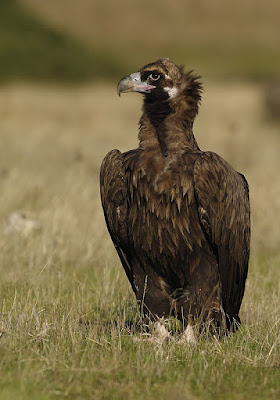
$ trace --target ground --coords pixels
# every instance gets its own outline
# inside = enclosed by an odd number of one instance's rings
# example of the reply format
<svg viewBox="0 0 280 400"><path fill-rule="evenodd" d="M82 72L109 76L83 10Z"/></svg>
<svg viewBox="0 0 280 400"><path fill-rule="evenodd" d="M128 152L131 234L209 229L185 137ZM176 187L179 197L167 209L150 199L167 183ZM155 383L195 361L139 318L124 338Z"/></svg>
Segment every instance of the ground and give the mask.
<svg viewBox="0 0 280 400"><path fill-rule="evenodd" d="M134 94L117 97L115 85L92 85L67 88L26 85L2 86L0 96L0 126L1 148L0 171L0 264L1 272L0 295L1 300L0 323L0 399L159 399L277 399L280 394L280 339L279 332L280 232L278 217L280 208L279 159L279 127L266 120L263 104L263 86L242 83L218 84L210 82L206 85L202 108L195 125L196 138L202 149L215 151L228 160L236 169L245 174L249 182L252 208L252 254L244 301L241 310L242 327L236 334L220 341L215 338L204 338L196 345L184 345L176 340L164 343L146 341L147 334L141 323L134 297L106 229L99 196L99 166L106 153L114 147L124 151L137 145L137 122L140 115L141 96ZM14 228L7 218L17 211L24 212L25 220L37 222L33 231L27 232ZM181 328L174 320L175 340Z"/></svg>

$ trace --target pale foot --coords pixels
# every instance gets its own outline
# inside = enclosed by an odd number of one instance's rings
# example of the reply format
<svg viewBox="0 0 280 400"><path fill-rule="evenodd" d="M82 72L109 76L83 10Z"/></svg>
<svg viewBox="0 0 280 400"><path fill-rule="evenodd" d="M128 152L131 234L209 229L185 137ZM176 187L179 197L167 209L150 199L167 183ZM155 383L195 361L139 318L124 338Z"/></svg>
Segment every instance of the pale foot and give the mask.
<svg viewBox="0 0 280 400"><path fill-rule="evenodd" d="M167 329L165 328L164 324L159 321L158 321L156 322L155 322L152 333L153 336L155 336L155 338L160 340L163 341L168 338L168 340L171 336Z"/></svg>
<svg viewBox="0 0 280 400"><path fill-rule="evenodd" d="M157 344L161 344L166 341L172 340L173 338L172 336L165 327L163 323L159 321L154 322L156 323L152 323L151 332L148 336L146 334L144 338L143 339L143 335L141 338L135 338L134 341L136 342L145 340L143 341L151 342Z"/></svg>
<svg viewBox="0 0 280 400"><path fill-rule="evenodd" d="M179 342L191 344L195 344L197 343L197 339L193 328L189 323L187 326L187 327L183 333L181 338Z"/></svg>

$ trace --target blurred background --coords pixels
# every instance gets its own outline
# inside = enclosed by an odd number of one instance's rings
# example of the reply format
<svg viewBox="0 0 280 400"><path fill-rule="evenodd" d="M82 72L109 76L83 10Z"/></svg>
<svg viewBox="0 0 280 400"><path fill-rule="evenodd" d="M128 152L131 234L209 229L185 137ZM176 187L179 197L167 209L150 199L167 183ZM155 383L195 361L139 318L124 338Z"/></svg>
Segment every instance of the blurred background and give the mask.
<svg viewBox="0 0 280 400"><path fill-rule="evenodd" d="M154 59L167 55L177 63L182 63L191 68L196 68L208 78L217 78L261 80L270 80L278 76L280 68L280 56L279 43L280 31L279 22L280 4L275 0L237 0L233 2L198 0L153 0L132 1L94 0L2 0L0 7L0 31L1 35L0 60L1 81L15 79L73 81L98 80L102 77L111 78L118 78L120 74L149 62Z"/></svg>
<svg viewBox="0 0 280 400"><path fill-rule="evenodd" d="M61 266L86 269L112 263L119 265L105 226L99 198L99 168L104 155L114 147L124 151L137 146L137 124L141 111L141 96L135 95L122 96L121 101L116 94L116 84L121 77L136 71L145 64L164 56L202 75L205 89L201 110L195 125L196 138L202 149L216 151L247 177L251 189L253 244L253 254L273 254L279 262L280 229L279 225L280 199L280 135L279 131L280 77L280 3L275 0L238 0L231 2L220 0L153 0L131 1L93 0L1 0L0 5L0 220L3 226L1 240L1 260L8 280L26 265L27 271L34 271L34 264L39 268L51 259Z"/></svg>

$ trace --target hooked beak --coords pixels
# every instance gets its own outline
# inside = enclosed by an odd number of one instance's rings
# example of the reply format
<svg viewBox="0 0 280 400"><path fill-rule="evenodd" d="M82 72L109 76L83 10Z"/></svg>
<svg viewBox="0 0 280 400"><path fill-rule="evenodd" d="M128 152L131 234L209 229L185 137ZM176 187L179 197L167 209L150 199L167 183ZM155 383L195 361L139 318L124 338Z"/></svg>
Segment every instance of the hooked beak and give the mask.
<svg viewBox="0 0 280 400"><path fill-rule="evenodd" d="M145 82L141 82L141 76L140 72L137 72L125 77L119 81L117 88L117 91L119 96L123 93L131 92L150 93L150 89L151 90L157 87L156 86L150 85Z"/></svg>

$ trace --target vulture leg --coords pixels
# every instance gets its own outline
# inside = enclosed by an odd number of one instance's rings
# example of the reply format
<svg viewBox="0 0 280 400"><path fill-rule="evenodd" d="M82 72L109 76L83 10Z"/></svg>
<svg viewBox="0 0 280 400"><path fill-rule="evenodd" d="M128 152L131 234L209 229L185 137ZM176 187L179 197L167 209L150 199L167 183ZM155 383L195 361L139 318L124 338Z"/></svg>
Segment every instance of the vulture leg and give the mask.
<svg viewBox="0 0 280 400"><path fill-rule="evenodd" d="M189 344L196 344L197 342L197 340L195 332L193 326L190 324L188 324L187 327L183 333L182 337L180 341L181 342Z"/></svg>
<svg viewBox="0 0 280 400"><path fill-rule="evenodd" d="M172 340L172 337L168 331L165 327L163 322L163 319L162 319L155 322L151 320L151 335L147 338L143 339L137 338L134 339L134 341L138 342L142 340L150 342L157 344L160 344L168 340Z"/></svg>
<svg viewBox="0 0 280 400"><path fill-rule="evenodd" d="M171 336L167 329L165 328L164 324L160 321L156 321L154 324L153 331L153 335L158 339L161 341L172 338L171 337Z"/></svg>

